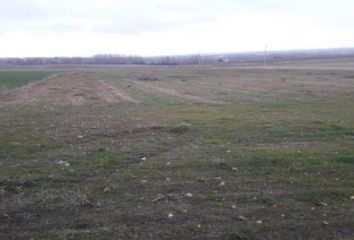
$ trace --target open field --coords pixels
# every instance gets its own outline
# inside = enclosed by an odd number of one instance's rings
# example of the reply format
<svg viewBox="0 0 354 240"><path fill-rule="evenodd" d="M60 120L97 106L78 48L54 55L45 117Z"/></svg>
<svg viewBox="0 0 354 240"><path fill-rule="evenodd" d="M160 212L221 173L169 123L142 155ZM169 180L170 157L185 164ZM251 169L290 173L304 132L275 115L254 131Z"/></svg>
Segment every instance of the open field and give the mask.
<svg viewBox="0 0 354 240"><path fill-rule="evenodd" d="M228 239L233 240L274 239L354 239L354 69L354 59L288 62L268 67L223 64L203 66L148 66L102 67L96 66L58 69L46 68L20 72L0 71L0 175L0 239L179 239Z"/></svg>
<svg viewBox="0 0 354 240"><path fill-rule="evenodd" d="M9 89L19 87L36 80L39 80L50 75L55 73L52 71L0 71L0 88L5 88Z"/></svg>

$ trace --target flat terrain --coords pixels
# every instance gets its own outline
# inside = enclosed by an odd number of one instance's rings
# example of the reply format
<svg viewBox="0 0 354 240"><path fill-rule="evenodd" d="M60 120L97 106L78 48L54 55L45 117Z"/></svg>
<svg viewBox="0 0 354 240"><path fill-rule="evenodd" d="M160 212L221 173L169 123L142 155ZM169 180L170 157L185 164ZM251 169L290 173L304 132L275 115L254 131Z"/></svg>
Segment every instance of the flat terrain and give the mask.
<svg viewBox="0 0 354 240"><path fill-rule="evenodd" d="M55 73L52 71L1 71L0 78L0 88L5 88L10 89L15 88L36 80L39 80L50 75Z"/></svg>
<svg viewBox="0 0 354 240"><path fill-rule="evenodd" d="M224 64L205 66L114 66L108 67L90 66L0 71L0 239L180 239L280 240L285 239L354 239L354 68L354 59L283 62L263 68L257 66Z"/></svg>

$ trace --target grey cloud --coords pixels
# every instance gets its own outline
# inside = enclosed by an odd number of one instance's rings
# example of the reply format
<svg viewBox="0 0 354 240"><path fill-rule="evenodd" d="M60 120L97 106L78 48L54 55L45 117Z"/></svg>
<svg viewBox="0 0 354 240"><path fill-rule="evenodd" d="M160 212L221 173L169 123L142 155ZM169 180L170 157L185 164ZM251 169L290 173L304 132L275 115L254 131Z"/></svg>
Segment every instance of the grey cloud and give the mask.
<svg viewBox="0 0 354 240"><path fill-rule="evenodd" d="M143 32L147 32L164 30L172 28L178 26L178 24L174 23L163 22L151 21L142 21L134 20L136 21L124 22L120 22L116 21L108 24L102 24L93 28L92 30L96 32L111 33L126 34L137 35Z"/></svg>

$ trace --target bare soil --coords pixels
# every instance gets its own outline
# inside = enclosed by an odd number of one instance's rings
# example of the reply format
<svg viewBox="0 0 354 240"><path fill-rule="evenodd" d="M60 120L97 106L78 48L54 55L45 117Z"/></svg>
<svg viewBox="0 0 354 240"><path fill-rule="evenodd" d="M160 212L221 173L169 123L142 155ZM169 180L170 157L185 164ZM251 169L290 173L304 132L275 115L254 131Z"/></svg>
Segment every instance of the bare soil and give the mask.
<svg viewBox="0 0 354 240"><path fill-rule="evenodd" d="M6 106L39 105L43 106L52 105L57 105L61 106L74 105L80 106L88 103L105 102L111 103L126 102L138 103L135 99L127 95L117 88L112 86L105 82L96 78L92 74L83 72L71 72L73 73L68 73L52 76L40 81L31 83L21 88L10 91L3 91L0 95L1 105Z"/></svg>

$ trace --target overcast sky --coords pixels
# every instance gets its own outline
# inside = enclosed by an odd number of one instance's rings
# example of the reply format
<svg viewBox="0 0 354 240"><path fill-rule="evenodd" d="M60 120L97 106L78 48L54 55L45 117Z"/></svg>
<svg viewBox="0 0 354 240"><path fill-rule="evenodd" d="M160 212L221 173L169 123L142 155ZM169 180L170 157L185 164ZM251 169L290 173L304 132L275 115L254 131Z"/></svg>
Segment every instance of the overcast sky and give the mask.
<svg viewBox="0 0 354 240"><path fill-rule="evenodd" d="M134 54L147 56L156 55L207 53L251 51L263 50L267 43L270 50L298 49L343 47L354 47L354 0L348 0L162 0L6 0L0 0L0 57L53 56L88 56L100 53Z"/></svg>

